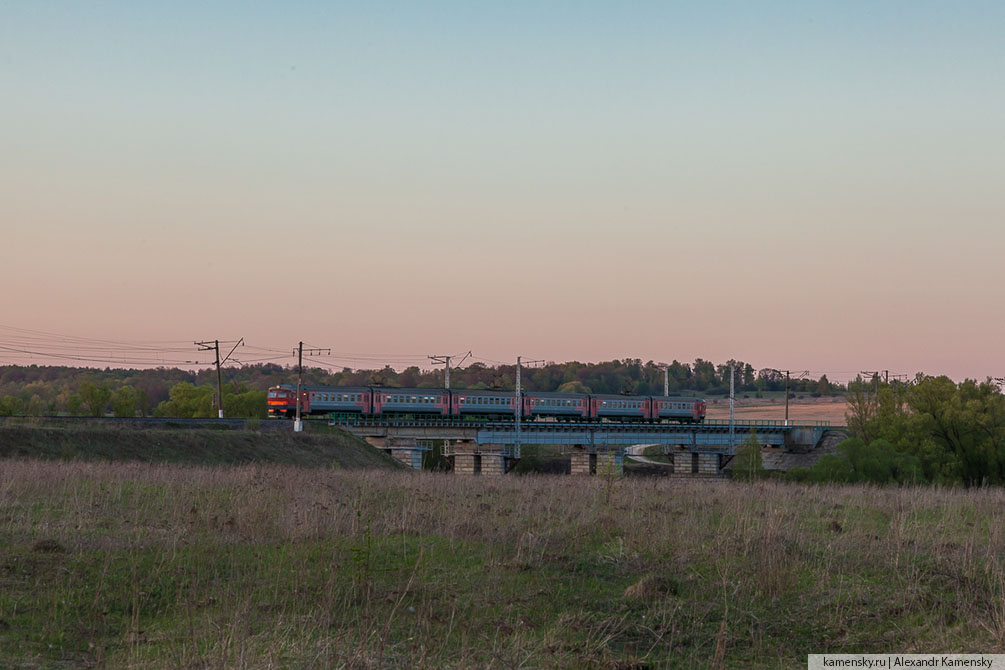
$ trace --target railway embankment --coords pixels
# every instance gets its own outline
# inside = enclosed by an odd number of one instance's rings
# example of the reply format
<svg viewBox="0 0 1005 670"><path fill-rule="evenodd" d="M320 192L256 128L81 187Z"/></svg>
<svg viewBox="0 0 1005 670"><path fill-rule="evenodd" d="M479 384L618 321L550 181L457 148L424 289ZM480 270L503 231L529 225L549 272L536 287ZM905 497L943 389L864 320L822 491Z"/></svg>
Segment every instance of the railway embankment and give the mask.
<svg viewBox="0 0 1005 670"><path fill-rule="evenodd" d="M82 461L167 463L195 465L229 465L263 463L312 467L332 467L353 469L372 468L397 469L401 467L393 458L353 436L328 426L313 426L303 433L294 433L290 430L276 430L267 422L243 428L194 423L164 422L139 427L134 423L80 422L36 420L0 422L0 459L36 459Z"/></svg>

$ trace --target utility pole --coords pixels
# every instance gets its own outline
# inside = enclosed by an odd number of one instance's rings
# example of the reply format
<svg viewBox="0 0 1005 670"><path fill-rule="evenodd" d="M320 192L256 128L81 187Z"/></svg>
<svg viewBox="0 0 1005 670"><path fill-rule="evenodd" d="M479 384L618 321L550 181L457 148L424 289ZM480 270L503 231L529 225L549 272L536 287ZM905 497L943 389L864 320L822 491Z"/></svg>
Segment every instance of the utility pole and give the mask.
<svg viewBox="0 0 1005 670"><path fill-rule="evenodd" d="M294 427L294 432L302 432L301 405L301 399L303 376L303 359L304 343L300 341L297 349L293 352L298 358L298 379L296 397L296 413ZM308 349L308 355L319 355L323 353L331 354L331 348L315 348L313 349Z"/></svg>
<svg viewBox="0 0 1005 670"><path fill-rule="evenodd" d="M234 346L225 358L221 362L220 355L219 340L198 342L194 342L195 345L200 347L200 351L215 351L215 363L217 374L218 387L217 392L217 399L215 403L218 411L218 418L224 418L222 396L222 382L221 365L227 362L237 346L243 345L243 338L241 338Z"/></svg>
<svg viewBox="0 0 1005 670"><path fill-rule="evenodd" d="M864 376L870 376L873 383L874 393L877 399L878 397L879 386L880 380L880 371L863 371L860 373Z"/></svg>
<svg viewBox="0 0 1005 670"><path fill-rule="evenodd" d="M515 443L516 453L519 453L521 441L522 398L521 391L521 361L522 357L518 355L517 360L516 374L515 393L516 402L515 421Z"/></svg>
<svg viewBox="0 0 1005 670"><path fill-rule="evenodd" d="M785 372L785 421L784 425L789 426L789 397L790 379L791 371L787 370ZM807 370L799 373L795 378L797 380L804 380L811 372ZM780 370L775 370L780 373Z"/></svg>
<svg viewBox="0 0 1005 670"><path fill-rule="evenodd" d="M664 397L669 397L669 366L664 366Z"/></svg>
<svg viewBox="0 0 1005 670"><path fill-rule="evenodd" d="M735 452L735 436L734 413L734 402L735 398L734 387L734 366L731 362L730 367L730 411L729 434L729 454L732 456Z"/></svg>
<svg viewBox="0 0 1005 670"><path fill-rule="evenodd" d="M518 356L517 359L515 392L516 400L515 425L515 457L519 457L521 442L522 401L521 371L522 367L522 356ZM537 360L535 361L530 361L530 363L538 363L543 361Z"/></svg>
<svg viewBox="0 0 1005 670"><path fill-rule="evenodd" d="M450 390L450 372L451 360L456 356L448 355L429 355L428 358L435 363L445 364L445 388ZM457 365L458 368L467 358L471 356L472 352L468 351Z"/></svg>

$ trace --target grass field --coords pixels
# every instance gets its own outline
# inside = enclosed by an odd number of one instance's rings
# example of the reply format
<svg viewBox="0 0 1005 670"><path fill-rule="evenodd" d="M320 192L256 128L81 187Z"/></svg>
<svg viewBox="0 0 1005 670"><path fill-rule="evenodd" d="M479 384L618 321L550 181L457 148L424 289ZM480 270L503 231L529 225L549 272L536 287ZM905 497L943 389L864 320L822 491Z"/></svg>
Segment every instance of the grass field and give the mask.
<svg viewBox="0 0 1005 670"><path fill-rule="evenodd" d="M513 668L805 667L807 652L1005 652L1005 491L817 487L771 483L694 483L642 478L617 479L529 476L492 479L410 472L313 469L268 465L230 467L0 460L0 667L253 668Z"/></svg>

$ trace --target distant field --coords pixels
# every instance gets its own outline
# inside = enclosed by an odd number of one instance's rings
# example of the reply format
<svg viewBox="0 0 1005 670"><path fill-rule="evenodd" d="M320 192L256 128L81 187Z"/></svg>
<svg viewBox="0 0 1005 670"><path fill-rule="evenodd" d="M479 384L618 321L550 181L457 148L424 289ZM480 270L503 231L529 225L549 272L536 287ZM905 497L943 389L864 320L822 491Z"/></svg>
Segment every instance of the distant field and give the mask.
<svg viewBox="0 0 1005 670"><path fill-rule="evenodd" d="M917 489L681 482L658 478L615 479L530 476L493 479L407 472L371 472L254 465L231 467L0 460L0 667L227 668L804 668L808 652L1005 652L1005 491Z"/></svg>
<svg viewBox="0 0 1005 670"><path fill-rule="evenodd" d="M838 398L800 399L790 399L789 414L790 421L830 421L832 425L846 425L845 414L848 406L843 397ZM770 399L736 399L735 416L739 418L784 420L785 416L784 398ZM709 400L707 411L707 418L716 419L729 419L729 400Z"/></svg>

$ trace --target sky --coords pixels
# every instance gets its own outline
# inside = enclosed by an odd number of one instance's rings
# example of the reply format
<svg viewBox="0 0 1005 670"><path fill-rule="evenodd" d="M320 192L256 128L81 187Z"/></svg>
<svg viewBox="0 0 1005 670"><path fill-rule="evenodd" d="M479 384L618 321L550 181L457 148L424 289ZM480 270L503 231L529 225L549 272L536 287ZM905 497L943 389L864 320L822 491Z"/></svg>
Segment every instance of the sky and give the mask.
<svg viewBox="0 0 1005 670"><path fill-rule="evenodd" d="M332 364L363 368L380 361L399 367L432 354L473 354L484 361L543 360L745 360L759 367L830 372L833 380L864 369L970 377L1005 376L1005 4L998 2L408 2L160 3L0 1L0 263L8 279L0 313L0 363L52 362L13 335L25 331L61 334L69 356L75 342L98 340L172 349L163 360L210 360L188 342L220 338L283 353L302 341L332 350Z"/></svg>

